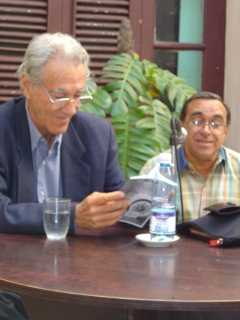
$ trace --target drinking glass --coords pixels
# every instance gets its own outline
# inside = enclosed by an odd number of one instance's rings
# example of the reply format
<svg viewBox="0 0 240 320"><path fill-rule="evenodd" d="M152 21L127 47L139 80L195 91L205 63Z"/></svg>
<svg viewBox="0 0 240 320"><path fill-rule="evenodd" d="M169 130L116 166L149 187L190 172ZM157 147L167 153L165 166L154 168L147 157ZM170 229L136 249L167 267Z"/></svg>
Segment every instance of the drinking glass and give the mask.
<svg viewBox="0 0 240 320"><path fill-rule="evenodd" d="M45 198L43 205L43 224L46 236L50 240L61 240L65 239L69 229L70 223L71 200L64 198Z"/></svg>

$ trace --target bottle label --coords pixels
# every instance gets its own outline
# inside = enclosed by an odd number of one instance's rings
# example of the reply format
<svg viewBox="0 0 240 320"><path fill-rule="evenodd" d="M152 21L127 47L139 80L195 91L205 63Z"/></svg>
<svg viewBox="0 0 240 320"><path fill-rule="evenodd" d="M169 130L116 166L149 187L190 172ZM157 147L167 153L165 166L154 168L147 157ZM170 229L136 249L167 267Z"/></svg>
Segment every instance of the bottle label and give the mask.
<svg viewBox="0 0 240 320"><path fill-rule="evenodd" d="M176 210L175 206L171 206L172 207L154 207L151 209L152 215L151 213L150 228L150 234L160 235L165 236L175 235L176 231Z"/></svg>

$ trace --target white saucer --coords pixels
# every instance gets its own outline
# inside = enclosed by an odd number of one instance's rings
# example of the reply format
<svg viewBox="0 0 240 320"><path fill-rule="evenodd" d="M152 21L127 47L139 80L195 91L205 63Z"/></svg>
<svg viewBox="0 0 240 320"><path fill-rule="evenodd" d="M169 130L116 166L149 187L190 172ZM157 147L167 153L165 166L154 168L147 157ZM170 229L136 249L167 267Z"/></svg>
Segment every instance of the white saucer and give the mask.
<svg viewBox="0 0 240 320"><path fill-rule="evenodd" d="M135 236L136 240L138 240L138 241L146 246L151 247L167 247L171 245L180 239L180 237L176 235L171 238L160 236L154 239L151 239L151 235L148 233L142 233L144 234L139 234Z"/></svg>

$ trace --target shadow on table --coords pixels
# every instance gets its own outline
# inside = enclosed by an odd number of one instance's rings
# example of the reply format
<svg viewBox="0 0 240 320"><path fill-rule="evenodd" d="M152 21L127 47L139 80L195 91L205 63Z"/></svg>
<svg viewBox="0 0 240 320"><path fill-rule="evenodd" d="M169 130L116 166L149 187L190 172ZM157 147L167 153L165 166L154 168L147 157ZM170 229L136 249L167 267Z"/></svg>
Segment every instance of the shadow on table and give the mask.
<svg viewBox="0 0 240 320"><path fill-rule="evenodd" d="M133 317L134 320L239 320L240 318L240 312L235 311L229 312L207 312L201 311L203 312L181 311L148 311L144 310L144 311L139 310L134 312Z"/></svg>

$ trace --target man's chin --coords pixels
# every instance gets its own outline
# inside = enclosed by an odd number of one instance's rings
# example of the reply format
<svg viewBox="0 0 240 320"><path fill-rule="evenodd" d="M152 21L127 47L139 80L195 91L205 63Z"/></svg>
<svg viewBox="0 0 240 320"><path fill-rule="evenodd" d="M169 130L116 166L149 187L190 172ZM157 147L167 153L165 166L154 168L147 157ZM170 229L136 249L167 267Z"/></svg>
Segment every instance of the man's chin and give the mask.
<svg viewBox="0 0 240 320"><path fill-rule="evenodd" d="M51 134L54 136L57 136L63 134L67 131L68 127L69 126L62 128L55 129L57 130L52 130Z"/></svg>
<svg viewBox="0 0 240 320"><path fill-rule="evenodd" d="M195 155L196 158L203 161L212 161L215 157L216 154L212 152L206 152L206 150L202 152L201 153L199 149L198 151Z"/></svg>
<svg viewBox="0 0 240 320"><path fill-rule="evenodd" d="M65 123L61 125L59 125L54 128L56 130L54 130L56 135L62 134L66 132L67 131L69 126L69 122L68 122L66 123Z"/></svg>

